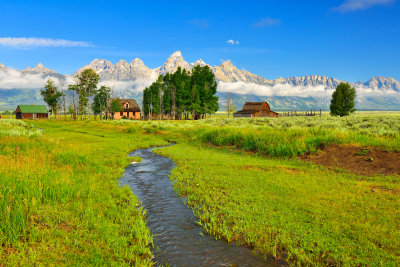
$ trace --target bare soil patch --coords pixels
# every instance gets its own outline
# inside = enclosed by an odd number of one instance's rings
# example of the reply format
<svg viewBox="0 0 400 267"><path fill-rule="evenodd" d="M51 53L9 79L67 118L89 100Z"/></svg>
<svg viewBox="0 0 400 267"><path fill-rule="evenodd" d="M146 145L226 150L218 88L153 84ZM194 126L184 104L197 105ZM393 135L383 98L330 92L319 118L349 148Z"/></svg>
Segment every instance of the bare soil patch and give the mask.
<svg viewBox="0 0 400 267"><path fill-rule="evenodd" d="M312 161L320 165L344 169L356 174L369 176L378 174L389 175L400 175L400 152L389 152L380 150L376 148L367 148L356 146L347 146L329 145L331 146L321 147L321 150L318 154L308 155L301 157L303 160Z"/></svg>

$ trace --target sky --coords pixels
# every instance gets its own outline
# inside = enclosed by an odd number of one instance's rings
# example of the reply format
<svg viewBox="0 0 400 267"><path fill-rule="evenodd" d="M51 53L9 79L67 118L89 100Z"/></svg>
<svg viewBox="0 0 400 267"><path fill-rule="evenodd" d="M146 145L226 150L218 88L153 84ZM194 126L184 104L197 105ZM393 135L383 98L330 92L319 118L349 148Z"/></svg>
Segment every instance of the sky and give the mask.
<svg viewBox="0 0 400 267"><path fill-rule="evenodd" d="M154 1L53 1L8 1L0 0L0 62L8 67L23 69L28 66L32 67L41 62L47 67L64 74L71 74L96 58L105 59L115 63L122 59L129 62L137 57L142 59L149 68L159 67L174 51L181 50L185 61L193 62L200 58L210 65L217 65L228 59L240 69L244 69L269 79L285 77L312 75L325 75L352 82L365 81L373 76L382 75L400 80L400 0L335 0L295 1L275 0L265 1Z"/></svg>

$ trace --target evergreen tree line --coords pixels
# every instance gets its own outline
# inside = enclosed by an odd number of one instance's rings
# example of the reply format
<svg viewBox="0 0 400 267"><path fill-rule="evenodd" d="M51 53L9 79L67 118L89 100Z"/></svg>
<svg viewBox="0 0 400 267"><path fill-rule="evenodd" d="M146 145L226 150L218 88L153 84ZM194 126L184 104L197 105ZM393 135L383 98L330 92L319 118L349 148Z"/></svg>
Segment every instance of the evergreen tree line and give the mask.
<svg viewBox="0 0 400 267"><path fill-rule="evenodd" d="M214 75L209 66L203 66L196 65L190 73L180 67L173 73L168 73L163 76L161 74L154 83L145 89L143 93L142 111L146 119L188 119L190 118L195 119L203 118L210 114L214 114L218 109L218 97L215 95L217 91L217 83Z"/></svg>
<svg viewBox="0 0 400 267"><path fill-rule="evenodd" d="M44 100L47 104L51 113L56 116L63 110L65 118L69 113L73 119L77 119L80 115L81 120L86 117L90 119L91 110L95 116L100 115L100 120L103 113L105 118L105 112L108 107L112 115L120 110L118 99L113 100L109 106L108 105L111 98L111 88L104 86L97 88L99 76L93 69L87 69L80 73L75 75L75 83L68 85L68 90L59 90L52 79L47 80L44 89L40 90ZM67 99L68 96L69 102Z"/></svg>

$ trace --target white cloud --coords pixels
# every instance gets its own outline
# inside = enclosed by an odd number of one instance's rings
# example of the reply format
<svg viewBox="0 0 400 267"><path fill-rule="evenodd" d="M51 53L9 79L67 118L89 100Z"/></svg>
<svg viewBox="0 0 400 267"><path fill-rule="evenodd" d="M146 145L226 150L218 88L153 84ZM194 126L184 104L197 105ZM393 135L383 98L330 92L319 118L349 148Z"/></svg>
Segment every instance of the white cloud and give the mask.
<svg viewBox="0 0 400 267"><path fill-rule="evenodd" d="M131 81L123 81L111 80L103 81L99 82L99 86L105 85L106 86L110 87L113 91L118 92L129 90L127 91L132 92L141 92L147 87L151 85L154 81L155 80L140 79L139 80Z"/></svg>
<svg viewBox="0 0 400 267"><path fill-rule="evenodd" d="M15 89L13 88L21 89L34 89L43 88L45 80L40 74L25 74L18 70L13 69L9 68L0 69L0 89Z"/></svg>
<svg viewBox="0 0 400 267"><path fill-rule="evenodd" d="M335 9L337 11L343 13L361 10L364 10L372 7L376 5L383 5L390 4L395 2L395 0L345 0L345 2Z"/></svg>
<svg viewBox="0 0 400 267"><path fill-rule="evenodd" d="M236 40L236 41L232 39L229 40L225 42L232 45L238 45L239 43L240 42Z"/></svg>
<svg viewBox="0 0 400 267"><path fill-rule="evenodd" d="M253 26L257 28L261 28L273 26L280 25L281 21L280 19L276 19L269 17L265 18L263 18L253 24Z"/></svg>
<svg viewBox="0 0 400 267"><path fill-rule="evenodd" d="M29 38L21 37L23 38L5 37L0 37L0 45L8 47L19 48L45 47L89 47L94 46L89 43L81 41L73 41L61 39L41 38Z"/></svg>

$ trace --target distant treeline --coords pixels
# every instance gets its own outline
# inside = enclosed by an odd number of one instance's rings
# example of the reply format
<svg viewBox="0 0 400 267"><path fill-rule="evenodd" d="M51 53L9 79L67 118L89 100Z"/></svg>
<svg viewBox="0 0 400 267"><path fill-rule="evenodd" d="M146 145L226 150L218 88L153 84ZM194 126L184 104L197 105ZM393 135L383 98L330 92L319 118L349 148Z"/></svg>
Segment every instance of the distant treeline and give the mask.
<svg viewBox="0 0 400 267"><path fill-rule="evenodd" d="M204 118L209 114L213 114L219 109L218 102L218 97L215 95L217 91L217 83L214 75L209 66L203 66L196 65L190 73L178 66L177 71L171 74L160 75L157 80L150 86L145 89L143 93L143 113L145 118L156 119L189 119L190 114L192 119Z"/></svg>

